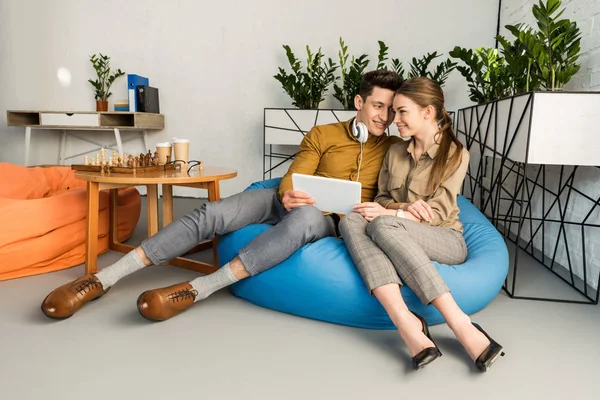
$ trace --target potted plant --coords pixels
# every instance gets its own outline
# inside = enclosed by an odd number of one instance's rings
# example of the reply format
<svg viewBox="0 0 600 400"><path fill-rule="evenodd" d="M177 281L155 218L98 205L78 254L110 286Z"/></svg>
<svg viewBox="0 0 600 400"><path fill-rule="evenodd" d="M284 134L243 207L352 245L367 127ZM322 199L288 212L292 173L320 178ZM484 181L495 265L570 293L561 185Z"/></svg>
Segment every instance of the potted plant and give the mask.
<svg viewBox="0 0 600 400"><path fill-rule="evenodd" d="M306 46L308 59L307 60L306 71L303 71L301 63L295 56L289 45L283 45L292 71L289 75L283 68L279 67L279 73L274 76L282 85L283 89L293 100L292 104L300 109L317 109L322 100L324 99L330 85L337 79L334 75L334 71L339 67L329 58L327 63L323 61L324 56L320 48L316 54L312 53L309 46Z"/></svg>
<svg viewBox="0 0 600 400"><path fill-rule="evenodd" d="M335 122L344 118L336 115L341 110L325 109L319 109L319 105L325 98L332 83L338 79L334 73L338 67L330 57L325 62L325 57L320 48L316 54L311 51L310 47L306 45L307 59L305 69L288 44L283 46L291 69L290 73L279 66L279 73L273 76L281 85L284 91L292 100L293 108L264 108L264 142L265 148L263 168L264 176L271 176L271 172L280 167L275 173L283 173L285 169L285 164L293 158L297 147L289 147L299 145L305 135L314 125ZM279 161L273 164L274 159Z"/></svg>
<svg viewBox="0 0 600 400"><path fill-rule="evenodd" d="M562 17L561 0L541 0L531 8L537 27L533 28L522 24L505 26L513 38L498 37L499 49L478 49L474 51L456 47L450 54L465 63L457 68L468 82L471 100L479 104L458 110L457 135L470 152L471 160L463 192L505 235L559 276L583 294L587 297L586 250L580 253L583 263L576 263L569 256L566 235L571 243L586 241L584 226L594 226L586 222L591 213L581 221L580 237L563 227L572 219L581 220L569 210L579 208L587 209L587 203L578 201L576 192L582 195L583 185L574 190L574 182L589 179L585 166L598 166L596 134L600 92L567 92L562 89L580 68L578 61L580 50L580 31L576 23ZM507 280L506 289L510 296L515 296L518 251L516 251L513 271ZM577 170L585 177L576 177ZM567 253L561 250L567 245Z"/></svg>
<svg viewBox="0 0 600 400"><path fill-rule="evenodd" d="M88 82L93 86L96 100L96 111L108 111L108 99L112 94L110 88L115 80L126 73L118 69L115 71L111 71L110 64L110 57L100 53L99 55L93 54L95 55L90 56L90 60L96 72L97 76L96 80L89 79Z"/></svg>
<svg viewBox="0 0 600 400"><path fill-rule="evenodd" d="M570 142L574 145L578 141L564 141L564 132L557 131L558 127L577 126L583 128L575 132L570 129L570 135L587 135L594 130L593 126L582 127L580 115L593 95L588 92L578 93L563 93L562 88L581 67L577 62L580 49L580 31L575 22L560 18L563 13L560 0L542 0L531 8L537 24L537 30L522 24L505 26L514 37L513 43L499 35L502 50L481 48L474 51L457 47L449 54L465 63L457 68L468 82L471 100L480 104L459 110L459 129L464 132L466 125L470 127L467 135L478 133L485 134L489 141L493 139L502 144L506 138L513 161L541 164L573 164L582 160L578 148L567 149ZM491 155L494 145L487 141L485 155ZM561 114L560 123L550 123L557 111Z"/></svg>

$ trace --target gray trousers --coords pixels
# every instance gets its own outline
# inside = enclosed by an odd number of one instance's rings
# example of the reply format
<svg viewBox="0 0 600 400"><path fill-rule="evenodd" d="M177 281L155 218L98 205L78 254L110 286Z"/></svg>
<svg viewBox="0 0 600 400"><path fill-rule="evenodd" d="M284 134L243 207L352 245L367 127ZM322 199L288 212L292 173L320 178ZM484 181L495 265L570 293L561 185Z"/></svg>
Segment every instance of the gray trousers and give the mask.
<svg viewBox="0 0 600 400"><path fill-rule="evenodd" d="M141 247L154 265L159 265L183 254L202 241L237 230L251 224L267 223L275 226L255 238L239 252L239 257L250 275L255 275L278 264L286 259L302 246L328 236L335 236L335 225L332 219L313 206L299 206L288 213L277 199L277 189L261 189L243 192L216 202L207 202L184 217L171 223L156 234L142 242Z"/></svg>
<svg viewBox="0 0 600 400"><path fill-rule="evenodd" d="M379 216L369 223L358 213L347 214L341 221L339 228L351 256L370 292L377 287L393 283L402 285L401 279L407 284L425 305L449 290L433 264L432 261L453 265L464 263L467 255L467 248L461 232L448 228L431 226L392 216Z"/></svg>

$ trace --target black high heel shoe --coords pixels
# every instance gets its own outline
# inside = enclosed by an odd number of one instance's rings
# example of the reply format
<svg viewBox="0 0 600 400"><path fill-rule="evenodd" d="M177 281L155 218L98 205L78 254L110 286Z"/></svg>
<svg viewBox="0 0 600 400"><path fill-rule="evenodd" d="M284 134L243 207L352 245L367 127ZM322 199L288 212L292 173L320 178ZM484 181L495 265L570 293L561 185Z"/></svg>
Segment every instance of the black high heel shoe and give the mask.
<svg viewBox="0 0 600 400"><path fill-rule="evenodd" d="M429 347L424 349L417 354L412 358L413 366L414 369L417 370L423 367L432 362L437 358L443 356L441 352L434 341L430 335L428 325L422 317L415 313L413 313L421 322L423 326L423 332L427 338L433 342L435 347Z"/></svg>
<svg viewBox="0 0 600 400"><path fill-rule="evenodd" d="M494 340L477 324L472 322L472 325L487 337L490 342L490 344L478 357L475 362L476 367L482 372L486 372L492 365L496 361L498 357L506 355L503 351L503 347Z"/></svg>

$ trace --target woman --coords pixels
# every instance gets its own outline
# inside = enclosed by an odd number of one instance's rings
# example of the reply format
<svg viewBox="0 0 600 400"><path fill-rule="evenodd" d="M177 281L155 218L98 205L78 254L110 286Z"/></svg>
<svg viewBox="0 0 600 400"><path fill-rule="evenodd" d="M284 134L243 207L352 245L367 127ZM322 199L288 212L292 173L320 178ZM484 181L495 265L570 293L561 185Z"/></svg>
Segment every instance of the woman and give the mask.
<svg viewBox="0 0 600 400"><path fill-rule="evenodd" d="M393 101L394 121L406 142L392 145L388 151L379 176L379 192L374 202L357 204L353 212L343 218L340 224L340 230L353 260L370 292L377 297L399 331L413 358L413 368L419 369L442 355L430 336L426 322L419 316L409 311L400 294L401 279L410 287L425 305L432 304L437 308L479 369L485 372L502 353L502 347L492 339L459 308L432 261L454 265L463 263L468 255L458 216L457 198L464 179L469 161L469 154L456 137L451 126L451 120L444 107L443 93L439 85L427 78L418 77L408 80L397 91Z"/></svg>

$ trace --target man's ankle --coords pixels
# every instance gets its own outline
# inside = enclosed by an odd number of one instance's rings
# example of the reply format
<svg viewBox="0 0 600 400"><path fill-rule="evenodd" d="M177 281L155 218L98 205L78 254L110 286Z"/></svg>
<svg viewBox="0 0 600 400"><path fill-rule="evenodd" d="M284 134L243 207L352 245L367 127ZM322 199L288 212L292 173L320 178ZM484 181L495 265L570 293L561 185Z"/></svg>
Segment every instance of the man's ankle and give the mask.
<svg viewBox="0 0 600 400"><path fill-rule="evenodd" d="M145 266L149 266L153 264L153 263L146 255L142 247L140 246L139 246L135 248L136 253L141 261L143 262Z"/></svg>
<svg viewBox="0 0 600 400"><path fill-rule="evenodd" d="M235 257L229 264L229 268L231 269L232 273L237 280L245 279L246 278L250 276L249 272L247 270L239 258L240 257Z"/></svg>

